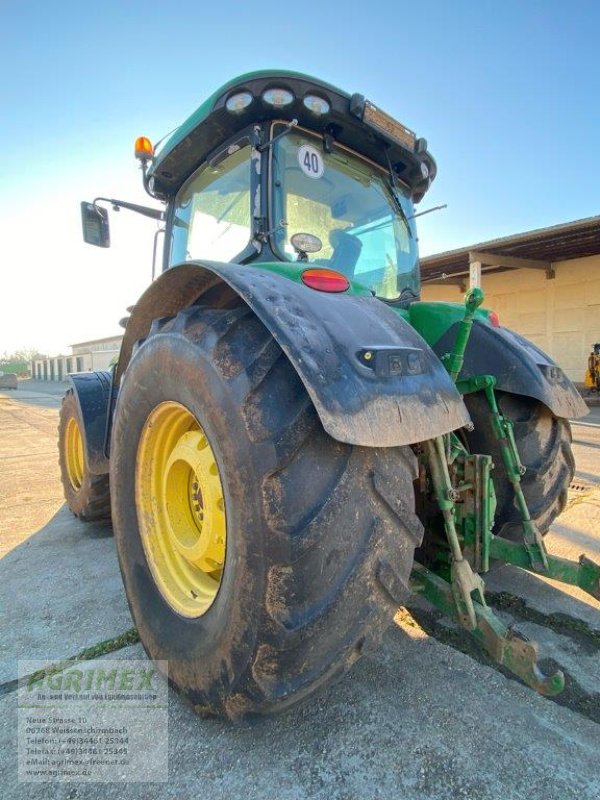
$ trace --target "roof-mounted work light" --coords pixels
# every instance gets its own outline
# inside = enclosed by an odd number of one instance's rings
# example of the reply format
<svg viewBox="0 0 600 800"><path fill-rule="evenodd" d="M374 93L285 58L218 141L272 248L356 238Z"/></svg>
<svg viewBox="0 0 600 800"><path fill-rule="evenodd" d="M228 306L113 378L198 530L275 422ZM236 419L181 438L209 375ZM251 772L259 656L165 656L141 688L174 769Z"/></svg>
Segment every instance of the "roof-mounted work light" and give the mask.
<svg viewBox="0 0 600 800"><path fill-rule="evenodd" d="M414 153L417 140L415 133L383 111L359 94L354 94L350 101L350 112L371 127L408 150Z"/></svg>

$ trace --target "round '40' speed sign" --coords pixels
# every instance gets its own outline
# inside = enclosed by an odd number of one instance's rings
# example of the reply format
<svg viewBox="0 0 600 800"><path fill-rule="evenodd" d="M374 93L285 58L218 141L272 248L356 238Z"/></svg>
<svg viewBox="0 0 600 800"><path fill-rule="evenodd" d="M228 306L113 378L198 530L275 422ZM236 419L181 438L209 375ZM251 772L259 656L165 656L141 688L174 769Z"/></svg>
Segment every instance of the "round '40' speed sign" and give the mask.
<svg viewBox="0 0 600 800"><path fill-rule="evenodd" d="M298 162L304 174L313 179L318 179L322 177L324 173L324 164L322 155L317 148L310 145L304 144L298 150Z"/></svg>

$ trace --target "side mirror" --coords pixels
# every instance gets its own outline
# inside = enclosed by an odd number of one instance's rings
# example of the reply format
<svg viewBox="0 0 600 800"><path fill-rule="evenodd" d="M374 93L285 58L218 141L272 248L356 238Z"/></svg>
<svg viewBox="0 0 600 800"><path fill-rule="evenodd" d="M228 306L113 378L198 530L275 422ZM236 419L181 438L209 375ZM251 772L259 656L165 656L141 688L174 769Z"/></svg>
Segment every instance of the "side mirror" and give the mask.
<svg viewBox="0 0 600 800"><path fill-rule="evenodd" d="M105 248L110 247L110 235L108 215L108 211L105 209L88 202L84 201L81 204L81 211L83 238L86 243Z"/></svg>

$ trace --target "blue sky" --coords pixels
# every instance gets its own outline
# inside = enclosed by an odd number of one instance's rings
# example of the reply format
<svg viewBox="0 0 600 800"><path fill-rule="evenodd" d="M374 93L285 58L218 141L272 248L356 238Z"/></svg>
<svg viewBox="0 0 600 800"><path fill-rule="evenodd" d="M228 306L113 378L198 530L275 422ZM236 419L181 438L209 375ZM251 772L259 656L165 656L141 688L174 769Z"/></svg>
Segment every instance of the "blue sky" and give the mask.
<svg viewBox="0 0 600 800"><path fill-rule="evenodd" d="M0 152L4 155L0 199L3 257L1 295L28 301L0 319L0 352L24 345L58 353L70 342L117 332L116 321L149 283L153 223L122 212L111 217L113 248L107 252L85 246L80 241L79 201L101 194L145 202L131 148L136 135L145 134L156 140L177 125L219 85L238 73L273 66L309 72L352 92L359 91L428 140L439 167L438 178L420 209L446 202L448 209L423 218L420 230L421 253L425 254L600 213L598 184L600 168L600 2L580 0L571 3L542 0L458 2L383 0L368 2L234 3L229 0L214 2L145 3L0 0Z"/></svg>

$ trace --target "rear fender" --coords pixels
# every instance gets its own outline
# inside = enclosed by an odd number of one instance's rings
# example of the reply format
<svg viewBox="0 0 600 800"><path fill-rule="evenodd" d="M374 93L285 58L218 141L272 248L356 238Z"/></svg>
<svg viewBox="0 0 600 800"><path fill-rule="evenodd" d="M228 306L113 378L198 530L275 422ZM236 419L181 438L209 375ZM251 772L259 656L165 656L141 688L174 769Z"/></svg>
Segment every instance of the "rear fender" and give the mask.
<svg viewBox="0 0 600 800"><path fill-rule="evenodd" d="M475 320L473 325L465 355L461 378L490 374L496 376L496 388L503 391L534 398L546 405L557 417L576 418L586 415L589 410L576 388L556 363L534 344L510 329L497 327ZM440 358L452 350L459 324L453 324L435 344L433 348Z"/></svg>
<svg viewBox="0 0 600 800"><path fill-rule="evenodd" d="M291 362L307 390L326 431L338 441L373 447L395 446L419 442L463 426L470 420L460 395L434 352L413 328L384 303L373 297L318 292L266 269L213 262L191 262L168 270L152 284L134 308L127 326L116 375L117 382L126 368L135 342L147 335L154 319L173 314L204 297L218 305L218 286L222 287L224 296L231 295L228 287L241 297L269 330Z"/></svg>
<svg viewBox="0 0 600 800"><path fill-rule="evenodd" d="M73 387L75 397L83 424L82 434L83 438L86 462L91 473L98 474L104 474L109 472L109 463L105 453L105 439L111 382L111 373L104 371L70 374L69 379Z"/></svg>

